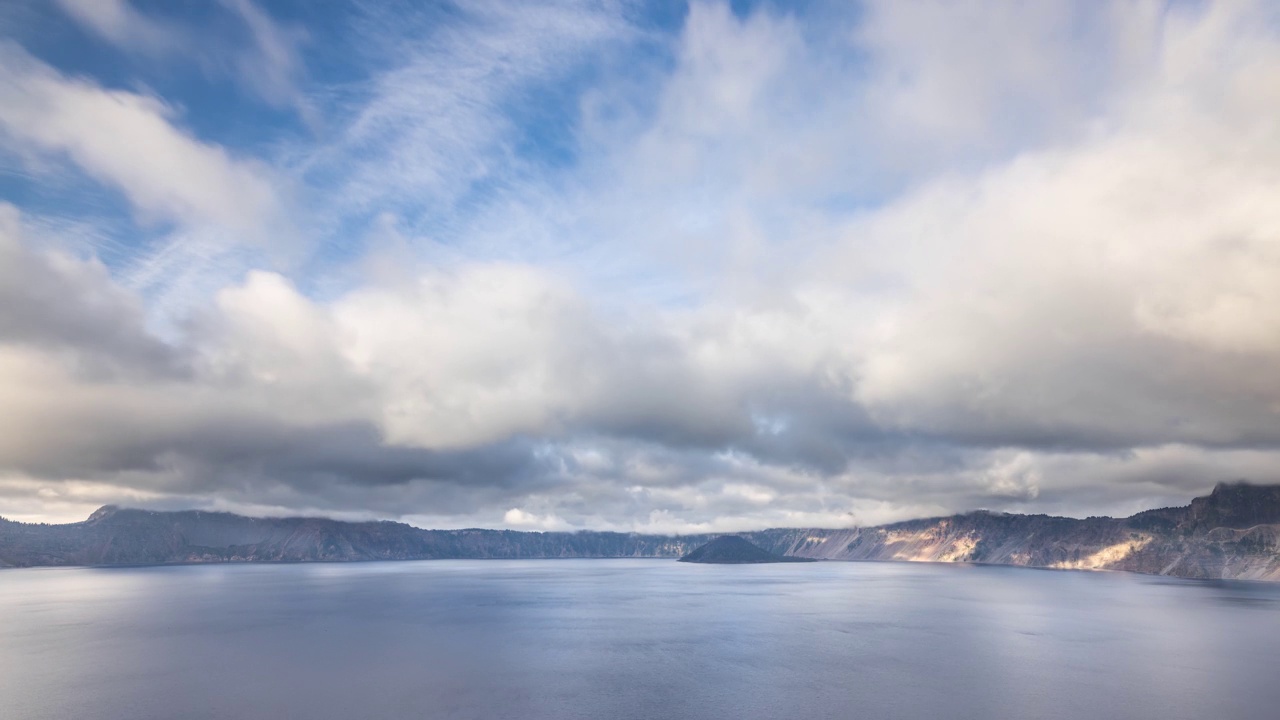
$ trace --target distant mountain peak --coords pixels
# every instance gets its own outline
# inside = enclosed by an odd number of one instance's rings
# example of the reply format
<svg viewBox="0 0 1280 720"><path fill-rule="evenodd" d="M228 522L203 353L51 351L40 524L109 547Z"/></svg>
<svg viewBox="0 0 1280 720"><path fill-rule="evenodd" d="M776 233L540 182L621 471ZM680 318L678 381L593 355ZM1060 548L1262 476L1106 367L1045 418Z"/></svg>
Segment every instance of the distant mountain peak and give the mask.
<svg viewBox="0 0 1280 720"><path fill-rule="evenodd" d="M121 506L111 504L100 507L88 517L87 522L93 522L106 519L116 514L122 510Z"/></svg>
<svg viewBox="0 0 1280 720"><path fill-rule="evenodd" d="M742 537L734 535L726 535L714 539L680 558L681 562L717 564L750 564L788 562L812 562L812 559L792 557L774 554L759 547Z"/></svg>

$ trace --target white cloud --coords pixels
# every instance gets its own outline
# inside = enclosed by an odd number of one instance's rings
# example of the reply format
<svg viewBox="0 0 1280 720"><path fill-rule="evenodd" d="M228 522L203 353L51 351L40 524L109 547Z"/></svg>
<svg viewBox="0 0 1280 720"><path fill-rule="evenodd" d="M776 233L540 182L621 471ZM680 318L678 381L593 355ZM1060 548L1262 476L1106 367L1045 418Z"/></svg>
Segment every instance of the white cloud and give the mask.
<svg viewBox="0 0 1280 720"><path fill-rule="evenodd" d="M314 109L306 99L299 87L306 72L299 47L307 36L299 29L282 27L250 0L223 0L224 4L241 18L249 32L251 40L250 49L235 54L236 79L274 107L294 107L306 122L314 126L319 122Z"/></svg>
<svg viewBox="0 0 1280 720"><path fill-rule="evenodd" d="M66 77L11 44L0 46L0 125L13 151L36 150L64 155L92 177L122 191L143 218L184 223L212 223L248 235L257 235L280 227L278 195L264 166L231 156L224 148L201 141L174 125L175 111L158 99L125 91L104 89L86 80Z"/></svg>
<svg viewBox="0 0 1280 720"><path fill-rule="evenodd" d="M212 75L229 75L244 88L272 106L295 108L306 122L314 124L317 120L314 110L306 100L299 86L306 73L299 48L307 36L297 28L281 26L250 0L221 0L221 5L240 20L247 34L248 43L238 43L210 36L205 28L195 28L139 12L129 0L56 0L70 17L90 31L125 52L163 59L173 57L190 59Z"/></svg>
<svg viewBox="0 0 1280 720"><path fill-rule="evenodd" d="M194 308L165 343L147 333L139 299L115 285L100 264L32 251L32 242L0 238L0 249L27 270L0 276L15 303L0 336L0 402L23 419L0 426L0 468L25 478L11 492L84 476L171 499L213 498L227 506L401 514L459 523L694 532L783 525L871 523L982 506L1087 513L1176 502L1225 478L1273 480L1280 450L1280 170L1280 40L1264 4L874 4L858 22L761 11L740 18L722 4L697 4L663 59L671 65L619 90L610 74L582 98L576 163L551 173L511 151L519 117L506 103L555 81L633 30L604 9L577 6L532 16L509 6L476 5L449 31L389 43L406 57L378 78L336 145L317 149L306 169L334 222L375 214L400 248L370 276L344 275L321 295L299 279L260 269L210 286L211 304ZM262 229L280 205L267 173L175 128L172 111L157 100L64 77L12 50L0 126L41 153L64 153L98 179L123 189L140 211L180 222ZM211 263L200 242L135 268L137 285ZM163 149L161 162L120 152L104 130ZM502 188L464 208L471 184L491 181ZM89 333L72 321L87 311L107 332ZM36 294L33 277L59 292Z"/></svg>
<svg viewBox="0 0 1280 720"><path fill-rule="evenodd" d="M471 2L459 7L455 14L368 9L371 18L355 27L363 46L383 68L362 90L353 109L348 107L341 136L311 153L303 170L325 189L334 204L326 211L349 216L397 211L413 226L450 226L470 214L458 205L480 183L502 188L525 185L530 168L522 165L513 146L521 126L513 114L521 104L538 104L538 94L608 51L611 43L625 45L633 32L612 5L588 2L540 3Z"/></svg>
<svg viewBox="0 0 1280 720"><path fill-rule="evenodd" d="M1203 19L1217 34L1175 15L1162 30L1165 51L1148 84L1123 112L1110 117L1111 130L1035 152L980 174L938 181L849 226L843 248L824 262L829 278L839 278L841 268L875 268L902 288L879 319L879 336L863 349L857 397L888 423L1000 442L1043 436L1044 441L1248 443L1280 441L1277 379L1270 369L1280 357L1280 286L1270 280L1280 274L1280 214L1268 199L1280 192L1280 134L1258 105L1275 82L1280 50L1274 38L1238 32L1251 16ZM1215 63L1212 87L1192 81L1208 63ZM1280 108L1280 95L1271 94L1271 108Z"/></svg>
<svg viewBox="0 0 1280 720"><path fill-rule="evenodd" d="M339 301L334 309L339 335L347 339L346 354L353 365L379 387L382 403L382 426L391 442L432 447L469 446L520 433L537 433L555 424L557 417L574 404L565 365L573 362L575 324L582 322L582 309L575 298L538 272L515 266L491 265L466 268L455 274L431 273L407 288L361 290Z"/></svg>
<svg viewBox="0 0 1280 720"><path fill-rule="evenodd" d="M503 516L502 520L506 525L516 529L525 530L560 531L571 529L570 525L555 515L549 515L543 516L527 512L519 508L510 508Z"/></svg>
<svg viewBox="0 0 1280 720"><path fill-rule="evenodd" d="M56 0L57 4L75 20L104 39L127 50L158 56L182 51L185 46L181 33L177 28L138 12L128 0Z"/></svg>

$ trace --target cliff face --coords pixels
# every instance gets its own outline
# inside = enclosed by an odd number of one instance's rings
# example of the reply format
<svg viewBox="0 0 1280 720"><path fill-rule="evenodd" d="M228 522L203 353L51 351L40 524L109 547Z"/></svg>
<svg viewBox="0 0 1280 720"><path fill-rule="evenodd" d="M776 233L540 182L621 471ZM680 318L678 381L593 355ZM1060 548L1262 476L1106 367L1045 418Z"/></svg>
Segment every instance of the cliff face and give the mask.
<svg viewBox="0 0 1280 720"><path fill-rule="evenodd" d="M773 552L824 559L953 562L974 562L1068 569L1119 570L1197 578L1250 579L1280 581L1280 486L1255 486L1244 484L1221 484L1207 497L1197 498L1188 507L1151 510L1125 519L1103 518L1080 519L981 512L860 529L840 530L766 530L757 542Z"/></svg>
<svg viewBox="0 0 1280 720"><path fill-rule="evenodd" d="M858 529L780 529L741 534L769 553L812 559L957 562L976 562L1055 568L1120 570L1198 578L1232 578L1280 581L1280 486L1221 485L1188 506L1147 511L1128 518L1072 518L980 512ZM711 535L667 536L599 532L547 533L488 530L424 530L393 522L350 523L316 518L248 518L225 513L127 510L106 506L84 522L64 525L33 525L0 520L0 566L147 564L187 562L278 562L496 558L680 557L713 539Z"/></svg>
<svg viewBox="0 0 1280 720"><path fill-rule="evenodd" d="M1150 543L1109 566L1114 569L1198 578L1233 578L1280 581L1280 486L1255 486L1244 484L1221 484L1210 495L1193 500L1189 507L1139 514L1127 520L1131 523L1151 528L1153 537Z"/></svg>

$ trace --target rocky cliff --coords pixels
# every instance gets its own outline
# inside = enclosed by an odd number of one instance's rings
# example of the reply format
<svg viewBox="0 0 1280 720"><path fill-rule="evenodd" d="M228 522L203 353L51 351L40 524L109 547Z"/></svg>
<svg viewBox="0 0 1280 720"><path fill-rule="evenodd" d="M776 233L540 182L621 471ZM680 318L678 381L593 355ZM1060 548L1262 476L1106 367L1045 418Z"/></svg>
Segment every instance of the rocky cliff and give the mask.
<svg viewBox="0 0 1280 720"><path fill-rule="evenodd" d="M1280 487L1239 484L1224 484L1185 507L1151 510L1126 518L1073 518L981 512L855 529L775 529L741 535L768 552L796 557L837 560L973 562L1055 568L1120 570L1198 578L1232 578L1280 581ZM393 522L350 523L318 518L254 518L198 511L157 512L109 507L97 511L85 522L62 525L35 525L0 520L0 566L147 564L193 562L278 562L494 558L680 557L712 539L709 535L667 536L601 532L549 533L490 530L424 530Z"/></svg>
<svg viewBox="0 0 1280 720"><path fill-rule="evenodd" d="M1128 518L1073 518L981 512L906 522L877 527L842 530L769 530L752 539L770 551L798 556L837 560L861 560L973 562L1067 569L1120 570L1195 578L1230 578L1280 581L1280 486L1258 486L1239 483L1218 485L1209 496L1194 499L1190 506L1147 511Z"/></svg>

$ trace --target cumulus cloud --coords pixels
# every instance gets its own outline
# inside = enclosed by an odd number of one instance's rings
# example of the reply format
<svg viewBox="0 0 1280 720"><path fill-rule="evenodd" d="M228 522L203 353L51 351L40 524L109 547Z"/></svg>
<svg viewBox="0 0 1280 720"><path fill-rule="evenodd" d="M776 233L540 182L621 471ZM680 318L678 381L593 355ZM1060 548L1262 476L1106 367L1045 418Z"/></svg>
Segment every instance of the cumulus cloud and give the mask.
<svg viewBox="0 0 1280 720"><path fill-rule="evenodd" d="M1280 103L1274 91L1280 56L1274 38L1247 31L1251 17L1217 5L1197 25L1174 13L1162 28L1164 49L1142 94L1108 120L1114 126L1079 141L1031 152L975 176L935 182L850 225L834 266L876 267L904 287L865 350L857 396L881 420L994 443L1134 444L1185 442L1212 445L1277 443L1277 377L1269 369L1277 359L1276 271L1279 216L1269 199L1279 190L1280 135L1257 103Z"/></svg>
<svg viewBox="0 0 1280 720"><path fill-rule="evenodd" d="M23 242L19 211L13 206L0 203L0 335L5 341L54 353L68 351L84 355L81 367L125 373L161 374L178 371L182 362L170 348L143 331L144 310L137 298L119 288L101 263L81 260L64 252L33 250Z"/></svg>
<svg viewBox="0 0 1280 720"><path fill-rule="evenodd" d="M506 6L475 5L436 35L410 16L395 47L413 50L374 74L355 111L335 115L342 129L286 170L320 199L323 222L391 238L362 262L325 265L323 279L255 266L183 313L163 340L148 328L149 304L97 260L42 249L10 208L0 218L0 407L0 493L35 517L40 507L75 509L112 495L143 504L405 518L421 524L698 532L780 526L867 524L982 507L1087 514L1182 502L1222 479L1280 480L1280 210L1280 27L1268 5L875 3L853 16L828 7L793 13L696 2L671 37L655 42L627 11L590 5L530 16ZM90 175L123 189L140 212L260 230L280 201L259 167L177 129L161 101L70 78L11 47L0 126L45 153L63 153ZM522 94L556 87L578 102L566 116L574 151L549 159L517 151ZM120 161L82 120L84 105L122 128L135 122L165 148L163 167ZM588 80L574 74L618 39L656 67L630 74L605 64ZM202 171L167 183L176 162Z"/></svg>

